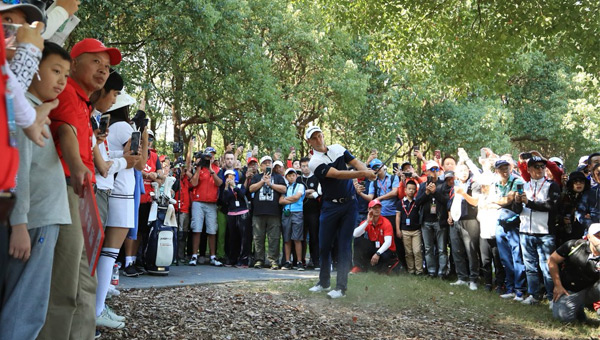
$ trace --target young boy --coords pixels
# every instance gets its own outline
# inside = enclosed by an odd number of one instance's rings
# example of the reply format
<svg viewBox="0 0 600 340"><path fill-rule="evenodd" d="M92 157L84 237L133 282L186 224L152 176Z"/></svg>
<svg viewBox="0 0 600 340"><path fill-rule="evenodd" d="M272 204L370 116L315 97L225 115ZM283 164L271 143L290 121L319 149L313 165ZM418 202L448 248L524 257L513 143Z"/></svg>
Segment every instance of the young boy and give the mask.
<svg viewBox="0 0 600 340"><path fill-rule="evenodd" d="M396 205L396 237L402 238L405 249L405 256L407 264L407 269L410 274L423 275L423 265L421 249L421 234L420 215L419 213L420 207L414 198L417 190L417 185L415 181L409 180L406 184L405 191L406 195L403 199L398 201Z"/></svg>
<svg viewBox="0 0 600 340"><path fill-rule="evenodd" d="M54 143L48 140L43 148L34 145L25 135L22 129L17 129L17 138L20 157L16 191L17 199L15 207L10 217L11 229L9 252L12 257L8 265L5 281L6 290L0 314L0 334L9 339L35 339L44 324L48 304L54 251L59 231L59 226L71 223L68 203L65 177ZM35 77L26 95L32 106L37 106L46 101L54 100L65 88L70 68L70 58L67 52L54 43L46 42L39 68L39 77Z"/></svg>
<svg viewBox="0 0 600 340"><path fill-rule="evenodd" d="M296 258L298 260L297 269L301 271L305 269L304 259L302 258L303 224L303 202L305 194L305 189L303 185L300 185L296 182L297 174L294 168L288 168L285 172L285 177L288 184L285 197L281 196L278 202L284 206L282 216L282 222L285 257L285 262L282 268L288 270L292 268L290 260L292 245L293 240Z"/></svg>

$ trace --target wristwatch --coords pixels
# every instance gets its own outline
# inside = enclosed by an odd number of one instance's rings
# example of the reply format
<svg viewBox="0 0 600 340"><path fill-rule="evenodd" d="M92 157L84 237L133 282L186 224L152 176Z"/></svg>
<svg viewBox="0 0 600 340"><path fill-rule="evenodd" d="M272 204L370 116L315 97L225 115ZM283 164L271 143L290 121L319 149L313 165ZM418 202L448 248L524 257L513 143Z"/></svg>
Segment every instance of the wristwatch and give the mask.
<svg viewBox="0 0 600 340"><path fill-rule="evenodd" d="M382 254L378 251L377 250L376 254L381 257Z"/></svg>

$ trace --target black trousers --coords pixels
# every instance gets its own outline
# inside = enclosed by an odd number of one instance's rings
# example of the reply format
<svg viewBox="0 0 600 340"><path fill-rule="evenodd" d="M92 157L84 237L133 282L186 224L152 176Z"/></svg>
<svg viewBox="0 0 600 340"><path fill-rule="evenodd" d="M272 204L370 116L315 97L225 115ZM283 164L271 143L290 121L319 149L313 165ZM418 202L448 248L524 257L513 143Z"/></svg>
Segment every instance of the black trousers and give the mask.
<svg viewBox="0 0 600 340"><path fill-rule="evenodd" d="M486 285L490 285L494 284L497 286L503 286L505 279L505 273L504 268L501 262L495 237L491 239L486 239L480 238L480 253L482 265L481 266L481 271ZM492 262L495 270L495 280L493 280Z"/></svg>
<svg viewBox="0 0 600 340"><path fill-rule="evenodd" d="M242 250L242 245L245 232L248 224L249 215L250 214L246 213L241 215L227 215L227 227L226 232L228 236L227 240L228 244L226 248L226 253L230 265L236 265L240 259L240 255Z"/></svg>
<svg viewBox="0 0 600 340"><path fill-rule="evenodd" d="M375 242L369 240L363 236L354 239L354 265L359 267L365 271L372 271L380 273L387 273L391 266L398 262L398 258L396 253L389 250L386 250L381 256L377 265L371 266L370 262L372 257L378 249L375 246Z"/></svg>

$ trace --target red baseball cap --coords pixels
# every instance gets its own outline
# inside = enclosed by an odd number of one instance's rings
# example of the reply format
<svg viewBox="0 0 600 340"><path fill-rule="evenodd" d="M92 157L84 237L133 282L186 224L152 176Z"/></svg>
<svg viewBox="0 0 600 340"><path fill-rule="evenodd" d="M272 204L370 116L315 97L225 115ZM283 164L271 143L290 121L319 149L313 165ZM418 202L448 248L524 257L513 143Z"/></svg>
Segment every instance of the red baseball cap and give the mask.
<svg viewBox="0 0 600 340"><path fill-rule="evenodd" d="M108 48L100 41L96 39L90 38L86 38L75 44L71 50L70 55L73 60L84 53L92 53L107 52L109 55L111 65L117 65L121 62L122 58L120 51L116 48Z"/></svg>
<svg viewBox="0 0 600 340"><path fill-rule="evenodd" d="M377 205L382 206L381 202L379 200L375 199L371 201L370 201L368 205L369 210L371 208L372 208Z"/></svg>
<svg viewBox="0 0 600 340"><path fill-rule="evenodd" d="M254 157L251 157L247 159L247 164L250 164L252 162L257 162L258 164L258 159Z"/></svg>

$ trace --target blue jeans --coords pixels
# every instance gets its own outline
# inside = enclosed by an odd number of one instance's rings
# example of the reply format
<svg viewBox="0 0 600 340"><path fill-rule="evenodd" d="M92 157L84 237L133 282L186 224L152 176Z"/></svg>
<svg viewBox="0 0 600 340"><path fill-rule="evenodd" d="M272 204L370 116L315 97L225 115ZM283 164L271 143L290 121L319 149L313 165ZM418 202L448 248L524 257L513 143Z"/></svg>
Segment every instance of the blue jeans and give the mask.
<svg viewBox="0 0 600 340"><path fill-rule="evenodd" d="M504 267L506 276L505 282L507 293L518 291L523 292L525 288L525 267L523 263L521 248L520 244L519 233L517 229L506 232L499 224L496 228L496 240L501 263Z"/></svg>
<svg viewBox="0 0 600 340"><path fill-rule="evenodd" d="M357 217L357 209L358 205L356 199L342 204L325 201L322 206L320 218L319 240L320 258L319 286L326 287L330 287L331 255L334 240L337 238L338 244L337 272L336 289L345 292L347 288L347 282L352 260L352 248L353 233Z"/></svg>
<svg viewBox="0 0 600 340"><path fill-rule="evenodd" d="M545 287L549 301L552 301L554 284L550 275L547 262L550 255L554 252L555 248L554 235L545 235L541 236L521 234L520 239L523 253L523 257L525 266L528 286L528 293L537 298L539 295L540 284L538 274L539 272L538 265L542 272Z"/></svg>
<svg viewBox="0 0 600 340"><path fill-rule="evenodd" d="M422 229L422 233L427 270L429 275L433 276L437 275L442 276L447 274L447 270L448 256L447 252L448 240L448 232L447 228L441 228L439 222L423 222Z"/></svg>

